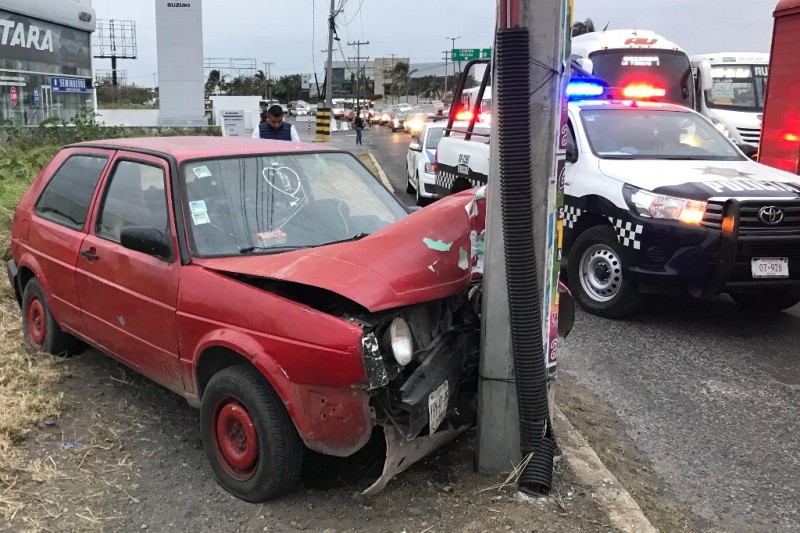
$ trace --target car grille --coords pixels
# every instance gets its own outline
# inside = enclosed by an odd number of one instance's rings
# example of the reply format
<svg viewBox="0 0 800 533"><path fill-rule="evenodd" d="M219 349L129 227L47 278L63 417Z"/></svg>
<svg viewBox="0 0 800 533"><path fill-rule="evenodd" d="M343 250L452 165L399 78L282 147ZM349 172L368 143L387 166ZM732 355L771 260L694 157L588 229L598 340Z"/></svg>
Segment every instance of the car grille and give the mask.
<svg viewBox="0 0 800 533"><path fill-rule="evenodd" d="M756 242L752 243L740 243L737 252L737 260L761 257L786 257L792 260L800 260L800 242Z"/></svg>
<svg viewBox="0 0 800 533"><path fill-rule="evenodd" d="M800 201L786 202L770 202L768 198L760 201L748 201L740 203L739 235L771 235L798 234L800 230ZM715 229L721 229L723 217L723 203L717 202L709 202L702 222L704 226ZM774 206L781 208L784 213L784 218L780 223L773 225L766 224L759 219L758 214L761 207Z"/></svg>
<svg viewBox="0 0 800 533"><path fill-rule="evenodd" d="M761 132L759 128L743 128L739 127L737 130L744 142L754 144L758 144L760 140L760 136Z"/></svg>

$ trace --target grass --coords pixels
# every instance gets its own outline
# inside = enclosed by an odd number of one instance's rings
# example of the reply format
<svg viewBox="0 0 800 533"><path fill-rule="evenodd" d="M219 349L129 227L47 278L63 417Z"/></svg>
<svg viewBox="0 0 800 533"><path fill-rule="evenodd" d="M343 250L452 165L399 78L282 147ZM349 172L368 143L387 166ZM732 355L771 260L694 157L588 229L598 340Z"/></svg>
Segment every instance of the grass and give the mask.
<svg viewBox="0 0 800 533"><path fill-rule="evenodd" d="M375 164L373 159L371 158L369 154L360 154L356 157L367 167L374 176L379 177L379 173L378 169Z"/></svg>

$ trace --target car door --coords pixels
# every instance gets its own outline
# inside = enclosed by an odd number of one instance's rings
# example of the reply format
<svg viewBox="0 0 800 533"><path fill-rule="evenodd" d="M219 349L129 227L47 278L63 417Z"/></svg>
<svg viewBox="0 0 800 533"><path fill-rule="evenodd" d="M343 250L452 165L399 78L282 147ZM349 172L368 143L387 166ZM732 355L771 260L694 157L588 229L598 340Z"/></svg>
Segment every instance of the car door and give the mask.
<svg viewBox="0 0 800 533"><path fill-rule="evenodd" d="M172 210L168 208L170 169L165 160L140 154L118 152L104 185L90 230L82 245L76 273L77 287L84 318L92 341L165 386L179 391L182 387L178 361L178 347L176 329L176 309L180 269ZM120 243L122 228L136 226L154 228L162 232L171 250L169 257L158 257L123 247Z"/></svg>
<svg viewBox="0 0 800 533"><path fill-rule="evenodd" d="M409 149L407 155L406 165L407 173L408 178L412 184L415 184L416 182L415 172L417 167L417 158L420 152ZM422 140L421 134L418 134L412 137L410 144L414 144L415 143L421 146Z"/></svg>
<svg viewBox="0 0 800 533"><path fill-rule="evenodd" d="M573 124L571 118L568 123L567 146L567 160L565 163L565 177L564 186L565 194L570 195L572 192L575 179L580 165L586 157L581 158L581 145ZM570 160L569 154L574 154L572 160Z"/></svg>
<svg viewBox="0 0 800 533"><path fill-rule="evenodd" d="M68 331L81 334L84 330L76 287L75 272L80 247L85 235L85 230L98 183L106 168L111 152L104 150L75 148L63 150L51 164L56 170L36 201L32 221L24 220L19 229L20 239L23 245L34 256L39 270L37 274L52 312L60 326Z"/></svg>

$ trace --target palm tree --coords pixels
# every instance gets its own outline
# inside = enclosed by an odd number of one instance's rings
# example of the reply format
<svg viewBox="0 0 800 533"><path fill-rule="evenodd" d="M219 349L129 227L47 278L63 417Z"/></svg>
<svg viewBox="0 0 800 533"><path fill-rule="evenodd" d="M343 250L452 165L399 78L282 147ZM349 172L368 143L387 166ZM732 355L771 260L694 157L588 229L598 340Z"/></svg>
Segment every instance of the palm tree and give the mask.
<svg viewBox="0 0 800 533"><path fill-rule="evenodd" d="M391 78L392 82L391 89L392 94L398 95L402 94L402 90L407 82L409 74L409 67L408 63L402 62L395 63L395 65L391 73Z"/></svg>
<svg viewBox="0 0 800 533"><path fill-rule="evenodd" d="M571 36L573 37L593 32L595 31L595 27L593 22L591 18L588 18L583 21L579 21L573 24L571 31Z"/></svg>
<svg viewBox="0 0 800 533"><path fill-rule="evenodd" d="M206 96L213 94L217 94L221 87L223 82L220 70L216 69L210 70L209 76L205 84L205 92Z"/></svg>

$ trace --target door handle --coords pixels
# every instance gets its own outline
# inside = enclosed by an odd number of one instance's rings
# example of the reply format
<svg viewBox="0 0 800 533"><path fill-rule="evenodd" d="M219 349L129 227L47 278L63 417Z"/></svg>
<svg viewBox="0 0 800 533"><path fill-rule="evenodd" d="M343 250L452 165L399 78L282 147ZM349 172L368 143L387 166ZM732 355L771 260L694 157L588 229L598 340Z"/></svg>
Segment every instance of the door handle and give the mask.
<svg viewBox="0 0 800 533"><path fill-rule="evenodd" d="M79 253L86 258L91 261L94 261L99 259L99 255L98 255L94 253L90 250L83 250Z"/></svg>

